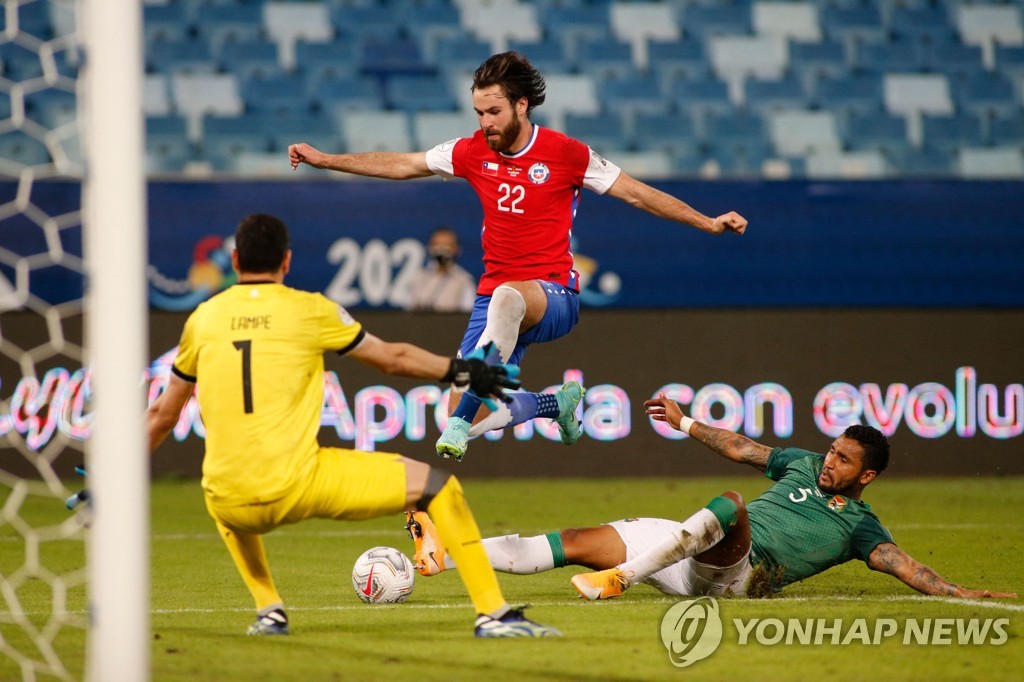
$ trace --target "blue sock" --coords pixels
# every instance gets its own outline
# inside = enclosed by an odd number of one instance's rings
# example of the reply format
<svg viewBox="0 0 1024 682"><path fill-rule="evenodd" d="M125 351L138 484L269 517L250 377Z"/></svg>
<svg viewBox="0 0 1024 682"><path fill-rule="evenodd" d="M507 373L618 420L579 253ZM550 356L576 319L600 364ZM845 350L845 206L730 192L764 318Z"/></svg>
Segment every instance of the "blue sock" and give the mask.
<svg viewBox="0 0 1024 682"><path fill-rule="evenodd" d="M457 406L453 414L454 417L458 417L468 422L472 423L478 411L481 404L480 399L472 395L468 392L463 393Z"/></svg>
<svg viewBox="0 0 1024 682"><path fill-rule="evenodd" d="M509 394L513 401L509 406L512 416L508 426L514 426L537 417L554 418L559 415L557 400L553 394L542 394L522 392Z"/></svg>

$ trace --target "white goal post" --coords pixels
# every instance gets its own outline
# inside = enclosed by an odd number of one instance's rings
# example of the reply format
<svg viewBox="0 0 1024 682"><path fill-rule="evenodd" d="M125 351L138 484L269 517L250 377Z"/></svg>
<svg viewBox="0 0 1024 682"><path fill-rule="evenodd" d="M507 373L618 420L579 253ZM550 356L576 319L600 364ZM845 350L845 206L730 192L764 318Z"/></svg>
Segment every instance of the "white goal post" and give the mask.
<svg viewBox="0 0 1024 682"><path fill-rule="evenodd" d="M85 180L83 187L83 244L87 275L85 339L93 386L93 431L85 449L94 514L87 541L90 624L87 643L87 679L97 682L143 682L149 679L150 641L149 604L149 462L142 421L145 404L141 376L146 364L148 340L147 284L145 275L147 234L145 199L144 122L142 111L142 3L137 0L79 0L86 57L79 93L84 120Z"/></svg>

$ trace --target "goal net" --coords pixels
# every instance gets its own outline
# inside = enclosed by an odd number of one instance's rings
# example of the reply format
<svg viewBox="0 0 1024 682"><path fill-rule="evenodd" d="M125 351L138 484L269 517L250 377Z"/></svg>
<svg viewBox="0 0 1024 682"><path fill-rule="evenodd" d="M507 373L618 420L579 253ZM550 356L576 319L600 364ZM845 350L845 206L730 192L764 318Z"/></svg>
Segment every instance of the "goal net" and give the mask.
<svg viewBox="0 0 1024 682"><path fill-rule="evenodd" d="M142 435L143 396L140 383L146 348L144 179L142 160L140 5L136 0L0 0L0 680L145 680L148 676L148 469ZM96 504L68 511L64 501L87 485ZM74 474L84 464L88 480Z"/></svg>

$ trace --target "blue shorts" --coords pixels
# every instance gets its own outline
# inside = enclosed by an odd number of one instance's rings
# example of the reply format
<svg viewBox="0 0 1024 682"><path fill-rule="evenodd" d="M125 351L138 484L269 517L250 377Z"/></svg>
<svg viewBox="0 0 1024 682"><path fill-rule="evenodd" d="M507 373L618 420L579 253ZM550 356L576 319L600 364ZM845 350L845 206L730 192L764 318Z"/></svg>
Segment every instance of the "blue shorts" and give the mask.
<svg viewBox="0 0 1024 682"><path fill-rule="evenodd" d="M542 280L535 280L543 287L547 298L547 306L544 316L540 322L520 336L508 361L511 364L519 365L529 345L533 343L541 343L555 340L569 333L579 321L579 298L576 292L562 285ZM491 299L491 295L478 295L475 302L459 352L460 357L464 357L474 350L485 328L487 319L487 310Z"/></svg>

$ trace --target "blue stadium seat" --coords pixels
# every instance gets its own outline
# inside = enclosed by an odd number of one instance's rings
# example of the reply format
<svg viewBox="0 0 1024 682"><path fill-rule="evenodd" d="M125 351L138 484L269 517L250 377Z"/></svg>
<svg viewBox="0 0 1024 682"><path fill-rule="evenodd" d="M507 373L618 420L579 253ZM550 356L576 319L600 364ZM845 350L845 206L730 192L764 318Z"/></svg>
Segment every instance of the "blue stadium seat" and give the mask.
<svg viewBox="0 0 1024 682"><path fill-rule="evenodd" d="M566 56L564 47L560 41L549 39L539 41L527 41L509 40L508 49L519 53L527 57L532 65L543 74L554 73L568 73L574 71L573 62Z"/></svg>
<svg viewBox="0 0 1024 682"><path fill-rule="evenodd" d="M334 153L343 151L342 141L333 116L319 112L296 115L273 119L269 122L270 150L282 154L282 161L290 143L305 142L323 151Z"/></svg>
<svg viewBox="0 0 1024 682"><path fill-rule="evenodd" d="M965 45L956 40L949 41L936 41L920 45L922 66L928 70L949 75L955 77L964 77L984 70L982 49L978 46Z"/></svg>
<svg viewBox="0 0 1024 682"><path fill-rule="evenodd" d="M628 150L630 146L622 119L617 116L604 114L594 115L585 115L568 113L565 117L565 125L564 132L571 137L575 138L587 144L600 154L610 157L614 152Z"/></svg>
<svg viewBox="0 0 1024 682"><path fill-rule="evenodd" d="M753 110L806 108L810 103L810 98L801 80L793 74L788 74L779 80L765 80L749 79L745 81L744 88L745 105Z"/></svg>
<svg viewBox="0 0 1024 682"><path fill-rule="evenodd" d="M608 5L600 3L588 4L573 7L551 6L540 13L539 20L547 34L562 44L569 59L578 63L579 57L577 46L581 41L598 41L611 39Z"/></svg>
<svg viewBox="0 0 1024 682"><path fill-rule="evenodd" d="M919 70L923 64L917 45L909 40L872 43L857 43L854 54L853 67L863 70L880 72L889 71L896 71L907 72Z"/></svg>
<svg viewBox="0 0 1024 682"><path fill-rule="evenodd" d="M984 136L981 118L967 114L960 114L955 116L939 116L923 115L922 120L923 142L930 149L943 150L952 152L961 147L967 146L976 147L984 144Z"/></svg>
<svg viewBox="0 0 1024 682"><path fill-rule="evenodd" d="M623 79L598 83L598 89L605 108L628 122L632 121L640 114L656 114L663 113L671 108L671 101L663 94L659 80L654 75L647 73L637 73Z"/></svg>
<svg viewBox="0 0 1024 682"><path fill-rule="evenodd" d="M577 44L576 55L576 65L580 72L591 76L597 82L603 80L624 78L630 76L634 70L632 59L632 49L631 44L610 39L602 40L583 40Z"/></svg>
<svg viewBox="0 0 1024 682"><path fill-rule="evenodd" d="M658 114L640 113L634 121L634 144L639 151L656 150L666 150L675 157L697 156L701 144L691 115L662 113Z"/></svg>
<svg viewBox="0 0 1024 682"><path fill-rule="evenodd" d="M649 40L647 45L650 68L658 74L663 87L672 81L678 79L694 79L710 76L710 62L704 48L703 43L695 39L685 37L677 41L659 41Z"/></svg>
<svg viewBox="0 0 1024 682"><path fill-rule="evenodd" d="M51 129L76 121L77 99L75 93L52 88L48 88L43 90L27 93L24 97L26 116L46 128Z"/></svg>
<svg viewBox="0 0 1024 682"><path fill-rule="evenodd" d="M409 112L426 111L453 111L457 108L455 100L449 89L446 80L434 75L391 75L384 83L385 104L390 108Z"/></svg>
<svg viewBox="0 0 1024 682"><path fill-rule="evenodd" d="M705 143L712 156L721 162L731 157L742 157L745 163L758 163L771 154L771 146L765 119L754 111L734 111L728 113L708 116L705 120Z"/></svg>
<svg viewBox="0 0 1024 682"><path fill-rule="evenodd" d="M1022 116L1021 104L1009 79L999 72L978 71L961 79L951 79L952 93L955 104L959 110L986 117L991 116L1009 117L1015 115Z"/></svg>
<svg viewBox="0 0 1024 682"><path fill-rule="evenodd" d="M343 4L333 8L331 18L339 35L354 37L361 40L370 39L383 42L398 38L402 32L402 23L395 15L395 9L384 6L368 5L364 6Z"/></svg>
<svg viewBox="0 0 1024 682"><path fill-rule="evenodd" d="M1024 74L1024 46L1006 46L997 44L995 48L995 64L999 71L1010 77L1018 78Z"/></svg>
<svg viewBox="0 0 1024 682"><path fill-rule="evenodd" d="M463 35L458 9L446 0L442 2L427 2L422 4L406 3L400 11L400 18L405 34L418 38L427 61L433 61L436 54L436 46L440 40Z"/></svg>
<svg viewBox="0 0 1024 682"><path fill-rule="evenodd" d="M0 134L0 163L5 162L16 164L22 166L34 166L50 162L50 156L43 142L26 134L20 130L10 130Z"/></svg>
<svg viewBox="0 0 1024 682"><path fill-rule="evenodd" d="M860 42L880 42L887 39L887 34L878 7L870 5L859 5L852 7L830 6L824 7L821 16L822 27L826 36L850 45Z"/></svg>
<svg viewBox="0 0 1024 682"><path fill-rule="evenodd" d="M824 78L818 81L816 85L814 100L820 108L833 110L843 113L857 112L862 114L882 111L883 105L883 80L881 74L870 72L861 72L838 78Z"/></svg>
<svg viewBox="0 0 1024 682"><path fill-rule="evenodd" d="M674 105L677 110L694 113L731 111L733 106L729 99L728 90L726 83L716 79L708 78L693 80L676 80L671 85L670 96Z"/></svg>
<svg viewBox="0 0 1024 682"><path fill-rule="evenodd" d="M1024 116L1018 115L1008 119L998 118L992 119L989 123L990 142L995 146L1015 146L1020 148L1024 148Z"/></svg>
<svg viewBox="0 0 1024 682"><path fill-rule="evenodd" d="M735 4L691 5L685 9L680 24L687 35L704 39L712 35L726 34L731 35L751 33L753 29L751 7L749 3L742 2Z"/></svg>
<svg viewBox="0 0 1024 682"><path fill-rule="evenodd" d="M419 45L414 40L406 38L382 39L368 38L359 47L358 63L362 72L368 74L382 76L394 74L415 74L434 73L434 68L427 64L423 58Z"/></svg>
<svg viewBox="0 0 1024 682"><path fill-rule="evenodd" d="M278 60L278 50L275 44L263 41L252 41L242 42L228 41L221 46L218 62L219 68L223 71L236 74L242 82L254 78L266 78L281 75L283 70Z"/></svg>
<svg viewBox="0 0 1024 682"><path fill-rule="evenodd" d="M898 171L901 176L908 178L937 179L951 176L953 172L955 156L951 151L927 146L920 149L911 149L903 153L897 153L887 157L890 162Z"/></svg>
<svg viewBox="0 0 1024 682"><path fill-rule="evenodd" d="M188 139L186 119L176 116L146 117L146 141L147 173L177 173L182 171L186 163L194 158L194 147Z"/></svg>
<svg viewBox="0 0 1024 682"><path fill-rule="evenodd" d="M241 83L240 93L247 112L271 112L282 115L300 114L312 110L312 101L305 88L305 81L301 74L290 74L286 73L262 79L252 79Z"/></svg>
<svg viewBox="0 0 1024 682"><path fill-rule="evenodd" d="M203 122L203 135L200 145L202 156L213 163L216 168L231 168L230 160L243 152L271 152L271 129L265 116L258 114L247 114L237 117L205 116Z"/></svg>
<svg viewBox="0 0 1024 682"><path fill-rule="evenodd" d="M13 42L0 43L0 72L8 81L22 81L37 78L43 75L43 69L38 52Z"/></svg>
<svg viewBox="0 0 1024 682"><path fill-rule="evenodd" d="M456 37L440 39L437 44L433 64L440 69L449 73L474 72L491 54L491 48L489 43L467 35L456 36Z"/></svg>
<svg viewBox="0 0 1024 682"><path fill-rule="evenodd" d="M297 66L305 76L307 91L314 93L322 81L344 79L356 76L358 72L356 43L340 37L327 43L299 41L295 45Z"/></svg>
<svg viewBox="0 0 1024 682"><path fill-rule="evenodd" d="M194 35L195 31L187 14L185 3L179 2L160 5L154 4L143 4L143 35L146 43L157 41L165 42L176 41L182 41ZM40 5L44 3L34 3Z"/></svg>
<svg viewBox="0 0 1024 682"><path fill-rule="evenodd" d="M956 30L946 8L939 6L932 6L908 7L897 5L892 8L889 16L888 27L894 39L926 40L941 42L947 42L951 39L956 37Z"/></svg>
<svg viewBox="0 0 1024 682"><path fill-rule="evenodd" d="M374 78L364 77L324 80L312 95L320 110L332 113L349 110L375 110L383 108L383 99L378 82Z"/></svg>
<svg viewBox="0 0 1024 682"><path fill-rule="evenodd" d="M197 10L195 24L199 37L207 41L214 55L219 56L225 43L253 42L264 38L261 3L253 4L201 5Z"/></svg>
<svg viewBox="0 0 1024 682"><path fill-rule="evenodd" d="M146 72L175 73L215 73L217 68L217 63L210 47L206 41L198 39L192 39L184 41L160 42L154 41L146 45Z"/></svg>
<svg viewBox="0 0 1024 682"><path fill-rule="evenodd" d="M837 78L846 75L849 71L846 59L844 46L838 41L824 40L817 43L810 43L789 41L789 59L790 67L803 81L806 87L823 77Z"/></svg>
<svg viewBox="0 0 1024 682"><path fill-rule="evenodd" d="M852 151L876 150L884 152L888 156L901 156L910 151L910 142L907 136L907 124L905 119L882 112L868 114L852 113L845 118L845 125L841 126L844 147Z"/></svg>

